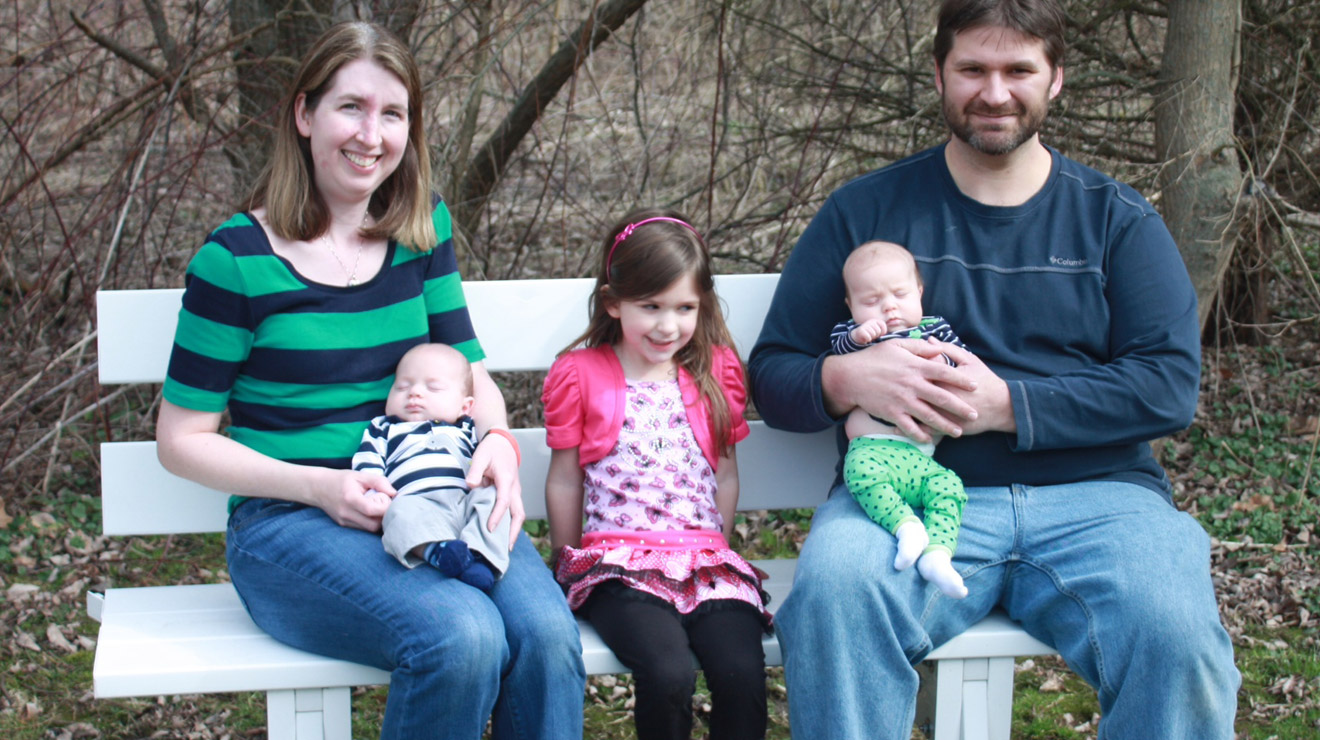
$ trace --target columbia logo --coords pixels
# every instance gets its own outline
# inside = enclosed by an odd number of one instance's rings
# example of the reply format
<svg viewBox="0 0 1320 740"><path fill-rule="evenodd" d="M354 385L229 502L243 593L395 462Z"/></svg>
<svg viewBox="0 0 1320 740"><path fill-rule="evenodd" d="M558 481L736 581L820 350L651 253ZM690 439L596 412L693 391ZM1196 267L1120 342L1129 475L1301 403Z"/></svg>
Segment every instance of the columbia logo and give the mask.
<svg viewBox="0 0 1320 740"><path fill-rule="evenodd" d="M1050 264L1058 266L1077 267L1084 266L1088 263L1086 259L1071 259L1054 256L1050 256L1049 259Z"/></svg>

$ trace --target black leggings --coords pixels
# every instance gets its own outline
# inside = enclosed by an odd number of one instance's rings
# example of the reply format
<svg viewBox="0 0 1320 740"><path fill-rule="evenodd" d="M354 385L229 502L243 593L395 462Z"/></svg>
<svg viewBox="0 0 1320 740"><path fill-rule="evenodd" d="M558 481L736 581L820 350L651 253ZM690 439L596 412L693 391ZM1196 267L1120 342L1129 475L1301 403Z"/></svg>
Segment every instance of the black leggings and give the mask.
<svg viewBox="0 0 1320 740"><path fill-rule="evenodd" d="M597 587L584 606L590 622L620 661L635 673L635 721L638 740L689 740L692 726L692 699L697 678L690 654L695 654L705 674L712 699L710 737L714 740L759 740L765 736L767 721L766 685L762 644L763 625L758 609L744 602L731 602L694 615L681 615L672 605L652 596L609 582Z"/></svg>

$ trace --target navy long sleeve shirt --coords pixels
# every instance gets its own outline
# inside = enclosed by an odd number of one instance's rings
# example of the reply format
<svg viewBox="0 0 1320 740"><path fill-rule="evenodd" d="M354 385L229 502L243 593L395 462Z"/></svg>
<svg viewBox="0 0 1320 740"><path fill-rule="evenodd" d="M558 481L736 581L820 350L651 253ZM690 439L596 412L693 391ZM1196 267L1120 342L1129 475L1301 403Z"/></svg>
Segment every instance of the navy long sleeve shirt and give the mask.
<svg viewBox="0 0 1320 740"><path fill-rule="evenodd" d="M1193 417L1199 385L1200 353L1196 297L1178 250L1161 218L1135 190L1050 150L1054 162L1044 187L1026 203L1010 207L987 206L960 193L946 166L941 145L852 181L832 194L800 239L785 266L765 323L749 360L749 370L756 407L771 427L812 432L839 422L825 411L820 368L829 351L829 329L848 317L841 266L854 246L877 239L900 243L914 254L924 279L923 303L947 318L969 348L1008 384L1017 425L1016 435L993 432L944 440L935 457L970 485L1049 485L1088 480L1124 480L1170 495L1168 479L1150 452L1148 441L1186 427Z"/></svg>

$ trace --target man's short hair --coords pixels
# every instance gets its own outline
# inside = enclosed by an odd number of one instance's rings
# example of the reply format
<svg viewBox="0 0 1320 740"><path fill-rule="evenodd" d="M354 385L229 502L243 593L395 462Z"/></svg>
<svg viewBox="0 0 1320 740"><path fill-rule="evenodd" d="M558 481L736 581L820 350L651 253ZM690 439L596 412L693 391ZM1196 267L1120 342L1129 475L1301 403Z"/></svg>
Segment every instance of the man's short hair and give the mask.
<svg viewBox="0 0 1320 740"><path fill-rule="evenodd" d="M977 27L1004 27L1043 41L1045 54L1052 68L1057 68L1062 63L1066 46L1065 37L1066 15L1056 0L945 0L940 8L934 45L934 55L937 66L942 68L957 33Z"/></svg>

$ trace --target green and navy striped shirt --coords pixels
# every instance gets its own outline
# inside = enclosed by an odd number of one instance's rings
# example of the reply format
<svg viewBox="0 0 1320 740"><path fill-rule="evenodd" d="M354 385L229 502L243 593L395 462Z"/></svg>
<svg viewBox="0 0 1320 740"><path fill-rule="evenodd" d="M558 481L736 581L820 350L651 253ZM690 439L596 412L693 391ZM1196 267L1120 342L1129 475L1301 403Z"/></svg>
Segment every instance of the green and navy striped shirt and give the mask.
<svg viewBox="0 0 1320 740"><path fill-rule="evenodd" d="M229 437L270 457L296 463L347 469L370 420L382 413L398 360L411 346L427 342L442 342L456 347L473 362L484 359L467 311L451 239L452 227L446 206L438 202L433 215L439 243L429 252L417 253L389 241L385 265L371 281L352 287L327 286L303 278L286 260L276 255L262 227L248 213L238 214L214 231L191 261L185 277L185 291L163 396L180 407L207 412L230 411Z"/></svg>

